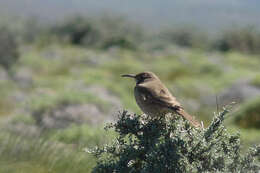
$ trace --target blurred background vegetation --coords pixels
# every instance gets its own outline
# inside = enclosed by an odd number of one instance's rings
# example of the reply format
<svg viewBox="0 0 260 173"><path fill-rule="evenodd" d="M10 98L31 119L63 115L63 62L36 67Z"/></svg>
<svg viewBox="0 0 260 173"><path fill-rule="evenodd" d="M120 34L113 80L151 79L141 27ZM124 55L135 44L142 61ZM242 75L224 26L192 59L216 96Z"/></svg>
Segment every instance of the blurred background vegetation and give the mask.
<svg viewBox="0 0 260 173"><path fill-rule="evenodd" d="M10 1L0 0L0 129L0 172L28 173L89 172L95 165L96 159L82 151L86 147L92 147L109 143L116 135L112 132L103 131L104 124L115 120L118 111L126 109L132 112L141 113L135 102L133 94L134 81L121 79L120 75L126 73L135 73L148 70L155 72L190 113L203 120L207 126L213 117L213 112L219 112L221 107L232 102L237 103L229 117L226 125L231 132L240 131L244 149L260 142L260 49L259 10L249 8L257 6L258 1L249 0L247 4L238 0L230 2L222 1L212 1L212 5L202 0L195 4L191 1L184 3L168 2L162 3L161 10L167 14L159 14L155 1L151 1L148 7L142 2L132 1L131 6L127 7L118 2L104 3L97 3L89 1L80 1L70 4L64 0L50 7L51 2L38 0L34 2L28 3L21 1ZM215 15L218 8L226 11L226 16ZM92 6L95 12L84 13L85 8L89 10ZM188 14L184 14L173 9L181 9ZM45 9L50 8L49 14L39 8ZM138 6L142 13L134 11Z"/></svg>

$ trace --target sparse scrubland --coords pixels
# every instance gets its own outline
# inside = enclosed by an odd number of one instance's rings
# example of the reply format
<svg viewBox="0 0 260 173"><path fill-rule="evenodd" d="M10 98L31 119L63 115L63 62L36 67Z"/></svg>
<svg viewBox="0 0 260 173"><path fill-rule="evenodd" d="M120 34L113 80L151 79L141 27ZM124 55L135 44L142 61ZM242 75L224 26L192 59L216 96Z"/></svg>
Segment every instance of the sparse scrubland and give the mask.
<svg viewBox="0 0 260 173"><path fill-rule="evenodd" d="M141 172L146 173L169 172L250 172L254 173L259 171L260 165L256 162L256 158L260 156L260 145L250 149L247 153L241 154L241 148L240 139L238 134L229 134L223 124L226 115L229 111L226 107L222 112L216 115L210 125L205 129L194 129L188 122L184 122L180 117L172 115L166 116L166 119L158 118L153 118L146 116L130 115L125 111L120 114L117 122L107 127L112 128L119 134L113 144L98 148L89 152L98 158L97 166L93 169L93 173L108 172Z"/></svg>
<svg viewBox="0 0 260 173"><path fill-rule="evenodd" d="M135 103L133 95L134 82L122 80L120 75L124 73L134 73L148 70L155 72L180 101L187 111L203 121L206 127L212 123L213 112L220 113L222 107L236 101L231 112L225 115L225 125L227 132L220 130L219 134L224 136L218 138L226 147L227 141L234 138L231 148L239 145L239 153L237 163L243 163L251 160L251 155L245 155L249 147L260 143L259 111L260 77L259 33L253 29L247 28L225 32L216 39L209 39L207 35L192 29L175 29L164 31L154 35L135 24L130 23L121 18L107 18L89 19L78 17L65 20L57 24L43 25L33 22L2 24L6 27L0 27L0 44L5 46L0 48L0 172L29 173L90 172L94 167L97 172L102 165L90 154L86 153L82 149L100 147L112 143L115 138L120 136L112 130L107 131L103 130L106 123L117 121L118 112L126 109L137 114L141 113ZM220 158L212 158L212 164L221 165L230 161L221 154ZM207 131L199 132L190 129L180 120L175 120L184 125L177 128L187 130L197 135L203 135ZM137 160L135 167L148 169L153 168L143 162ZM195 170L199 163L195 162L191 167L187 167L187 171ZM211 152L223 149L216 140L216 146ZM235 166L231 164L228 168L219 169L219 171L231 170ZM187 155L182 155L183 161L180 165L186 164ZM175 134L181 133L184 141L189 142L184 133L180 132ZM181 143L174 143L172 137L169 141L179 147ZM148 159L156 159L155 155L151 154ZM167 141L160 139L161 143L157 147ZM241 146L237 143L241 137ZM118 156L106 162L114 161ZM151 160L151 164L157 160ZM209 172L214 168L208 168ZM241 135L237 136L238 131Z"/></svg>

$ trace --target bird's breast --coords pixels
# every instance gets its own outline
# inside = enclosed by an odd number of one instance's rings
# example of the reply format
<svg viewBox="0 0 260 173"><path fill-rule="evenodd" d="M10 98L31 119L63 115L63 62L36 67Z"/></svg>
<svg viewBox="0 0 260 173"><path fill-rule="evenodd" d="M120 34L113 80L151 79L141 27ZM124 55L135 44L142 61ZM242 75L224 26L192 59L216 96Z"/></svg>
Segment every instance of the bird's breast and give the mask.
<svg viewBox="0 0 260 173"><path fill-rule="evenodd" d="M138 88L139 87L135 87L134 92L135 98L138 105L143 112L148 115L153 116L159 116L163 114L164 114L170 110L164 108L161 106L157 104L152 100L151 96L147 95L147 93L141 92L143 91Z"/></svg>

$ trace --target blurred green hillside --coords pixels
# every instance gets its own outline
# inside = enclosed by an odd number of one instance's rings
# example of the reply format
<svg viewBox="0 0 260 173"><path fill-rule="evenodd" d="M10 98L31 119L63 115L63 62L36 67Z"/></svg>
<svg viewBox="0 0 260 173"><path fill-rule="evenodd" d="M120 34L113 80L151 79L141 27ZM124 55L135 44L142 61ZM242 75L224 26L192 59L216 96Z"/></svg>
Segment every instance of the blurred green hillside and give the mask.
<svg viewBox="0 0 260 173"><path fill-rule="evenodd" d="M115 135L113 132L106 132L103 128L105 123L112 122L116 119L117 112L126 109L132 112L141 113L135 102L133 94L134 81L124 79L119 76L126 73L136 73L144 71L151 71L155 72L182 104L186 110L208 125L216 111L220 111L221 107L232 102L237 102L227 124L229 131L240 131L244 148L260 142L260 134L259 123L260 72L259 37L255 37L258 33L247 28L233 31L226 37L224 32L220 39L208 40L206 36L201 33L197 34L196 30L173 29L154 35L144 31L138 26L127 22L120 18L111 19L102 18L97 20L91 19L74 18L51 26L41 26L33 22L28 25L15 23L21 27L11 25L0 31L0 43L7 46L0 48L0 124L0 172L28 173L43 172L57 173L62 172L90 172L91 168L95 166L95 158L82 151L86 147L92 147L110 142Z"/></svg>

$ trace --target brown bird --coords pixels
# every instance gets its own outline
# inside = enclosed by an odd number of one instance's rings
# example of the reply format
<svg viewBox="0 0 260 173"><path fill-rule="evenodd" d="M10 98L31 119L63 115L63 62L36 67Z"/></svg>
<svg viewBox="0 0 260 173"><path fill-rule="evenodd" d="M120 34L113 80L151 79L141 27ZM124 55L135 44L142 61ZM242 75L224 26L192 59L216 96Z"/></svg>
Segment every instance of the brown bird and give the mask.
<svg viewBox="0 0 260 173"><path fill-rule="evenodd" d="M200 123L193 118L192 116L185 112L183 108L177 100L172 95L169 91L155 74L151 72L143 72L135 75L133 74L126 74L121 76L123 77L127 77L134 78L136 81L136 85L134 89L135 98L138 105L144 113L150 116L156 117L164 115L171 112L177 113L177 114L182 116L182 117L190 122L193 126L197 127L201 127Z"/></svg>

